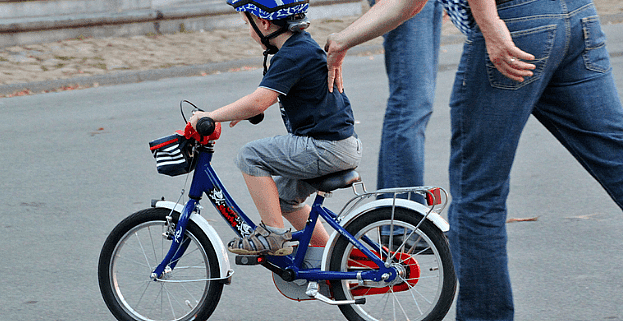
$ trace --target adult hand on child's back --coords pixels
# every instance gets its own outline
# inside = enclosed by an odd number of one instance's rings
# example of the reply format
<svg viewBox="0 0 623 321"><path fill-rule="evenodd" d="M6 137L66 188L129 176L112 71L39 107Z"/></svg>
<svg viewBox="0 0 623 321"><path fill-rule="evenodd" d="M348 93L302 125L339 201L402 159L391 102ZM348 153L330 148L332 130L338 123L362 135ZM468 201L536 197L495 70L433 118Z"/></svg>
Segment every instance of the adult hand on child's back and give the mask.
<svg viewBox="0 0 623 321"><path fill-rule="evenodd" d="M337 86L338 91L342 94L343 90L342 64L347 51L346 49L339 49L339 44L335 39L337 35L335 33L328 36L327 42L324 49L327 53L328 82L328 88L329 92L333 92L334 86Z"/></svg>

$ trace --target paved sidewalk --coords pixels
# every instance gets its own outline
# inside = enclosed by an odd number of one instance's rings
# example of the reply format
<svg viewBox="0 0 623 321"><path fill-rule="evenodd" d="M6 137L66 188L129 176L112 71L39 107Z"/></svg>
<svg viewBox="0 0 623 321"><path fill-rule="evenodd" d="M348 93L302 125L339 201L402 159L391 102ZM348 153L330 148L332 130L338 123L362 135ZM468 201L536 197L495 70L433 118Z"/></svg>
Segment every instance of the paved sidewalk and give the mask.
<svg viewBox="0 0 623 321"><path fill-rule="evenodd" d="M262 50L248 35L248 30L243 28L235 30L217 30L201 32L183 32L174 34L141 36L118 38L85 38L71 39L52 43L0 48L0 98L118 84L139 82L174 77L195 76L246 69L261 68ZM354 21L357 17L343 17L338 19L313 20L309 32L322 45L329 34L341 30ZM608 13L601 16L602 22L606 24L623 22L623 1L615 0L595 0L615 3L602 11ZM447 20L443 26L442 44L461 43L465 37ZM382 38L381 37L351 49L348 54L365 54L382 52Z"/></svg>

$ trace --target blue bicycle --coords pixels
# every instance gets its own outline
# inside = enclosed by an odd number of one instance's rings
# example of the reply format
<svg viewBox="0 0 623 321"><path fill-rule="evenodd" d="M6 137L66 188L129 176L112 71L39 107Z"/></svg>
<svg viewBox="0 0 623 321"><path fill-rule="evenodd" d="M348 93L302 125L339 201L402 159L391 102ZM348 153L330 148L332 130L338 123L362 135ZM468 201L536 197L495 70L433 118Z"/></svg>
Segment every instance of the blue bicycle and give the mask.
<svg viewBox="0 0 623 321"><path fill-rule="evenodd" d="M456 280L445 233L450 225L438 214L447 204L447 193L439 187L418 187L387 189L367 192L356 171L348 170L307 181L318 189L306 227L293 233L293 240L298 242L295 252L287 256L235 256L235 263L239 265L261 265L272 271L275 285L284 296L297 300L317 300L337 306L348 320L442 320L451 306L456 289ZM204 194L237 235L245 236L251 233L257 226L236 204L219 179L211 164L215 143L220 135L220 125L204 117L197 126L198 134L188 125L184 131L150 143L161 173L172 175L194 172L186 177L192 180L185 205L163 199L152 201L152 207L132 214L114 228L103 245L99 260L98 274L101 293L109 309L118 320L207 320L217 307L224 285L231 283L233 273L225 246L216 231L201 215L200 200ZM336 214L323 206L324 198L334 190L351 187L355 196ZM314 228L320 216L334 231L325 247L308 246ZM419 194L426 200L426 206L410 199Z"/></svg>

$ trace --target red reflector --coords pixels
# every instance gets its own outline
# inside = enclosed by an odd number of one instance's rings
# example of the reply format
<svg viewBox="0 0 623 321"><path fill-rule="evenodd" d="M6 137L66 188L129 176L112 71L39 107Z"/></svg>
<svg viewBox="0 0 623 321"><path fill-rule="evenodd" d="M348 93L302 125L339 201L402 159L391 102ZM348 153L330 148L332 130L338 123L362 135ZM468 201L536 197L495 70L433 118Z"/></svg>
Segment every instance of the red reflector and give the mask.
<svg viewBox="0 0 623 321"><path fill-rule="evenodd" d="M259 256L257 259L257 263L260 264L265 260L263 256Z"/></svg>
<svg viewBox="0 0 623 321"><path fill-rule="evenodd" d="M429 190L430 191L426 195L427 204L430 206L437 205L441 204L441 197L440 188L434 188Z"/></svg>

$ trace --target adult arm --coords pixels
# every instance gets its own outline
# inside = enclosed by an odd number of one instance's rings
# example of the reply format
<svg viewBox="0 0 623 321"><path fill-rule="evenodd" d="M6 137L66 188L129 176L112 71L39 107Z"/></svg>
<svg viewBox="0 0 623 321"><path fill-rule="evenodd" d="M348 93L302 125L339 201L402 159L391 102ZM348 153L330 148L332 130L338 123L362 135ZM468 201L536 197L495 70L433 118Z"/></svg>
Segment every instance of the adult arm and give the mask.
<svg viewBox="0 0 623 321"><path fill-rule="evenodd" d="M535 69L535 65L527 62L536 59L533 55L523 51L515 46L505 22L499 18L496 6L495 0L468 0L472 14L484 37L488 54L490 59L496 68L505 76L516 81L522 82L525 77L533 76L532 70Z"/></svg>
<svg viewBox="0 0 623 321"><path fill-rule="evenodd" d="M231 121L230 126L231 128L240 121L250 118L264 112L267 108L276 103L279 94L276 92L267 88L259 87L252 93L243 97L232 103L210 112L198 112L193 115L189 121L192 126L196 128L196 124L199 119L203 117L210 117L216 122L222 122Z"/></svg>
<svg viewBox="0 0 623 321"><path fill-rule="evenodd" d="M337 85L339 91L343 93L343 85L341 68L343 60L346 54L347 50L357 45L382 35L394 29L421 11L427 0L380 0L372 8L341 32L330 35L325 46L325 51L327 52L328 84L329 91L332 92L334 84Z"/></svg>

